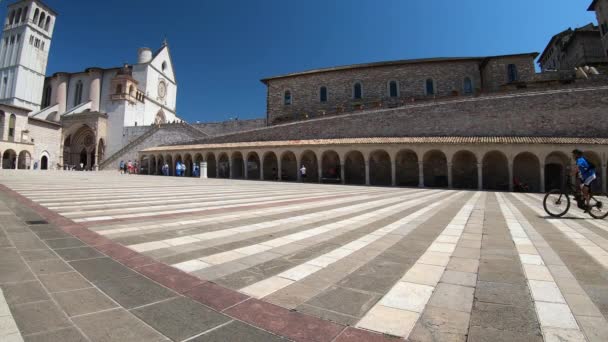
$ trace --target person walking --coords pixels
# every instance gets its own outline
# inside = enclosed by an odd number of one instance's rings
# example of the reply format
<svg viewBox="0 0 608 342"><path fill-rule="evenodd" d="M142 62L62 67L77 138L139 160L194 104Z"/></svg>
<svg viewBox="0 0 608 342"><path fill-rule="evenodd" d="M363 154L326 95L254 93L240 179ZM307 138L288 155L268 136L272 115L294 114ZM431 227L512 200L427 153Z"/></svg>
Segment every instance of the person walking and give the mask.
<svg viewBox="0 0 608 342"><path fill-rule="evenodd" d="M131 160L128 160L127 165L127 173L130 174L132 173L133 164L132 164Z"/></svg>
<svg viewBox="0 0 608 342"><path fill-rule="evenodd" d="M303 163L300 169L300 171L301 179L304 180L307 178L306 168L304 164Z"/></svg>

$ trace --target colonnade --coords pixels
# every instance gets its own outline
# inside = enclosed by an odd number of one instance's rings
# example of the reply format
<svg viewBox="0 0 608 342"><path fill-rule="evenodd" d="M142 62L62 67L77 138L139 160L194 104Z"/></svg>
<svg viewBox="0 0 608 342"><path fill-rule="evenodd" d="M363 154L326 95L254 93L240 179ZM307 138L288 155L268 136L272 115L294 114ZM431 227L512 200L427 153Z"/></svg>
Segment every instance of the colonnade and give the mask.
<svg viewBox="0 0 608 342"><path fill-rule="evenodd" d="M215 147L207 149L184 150L185 146L165 148L140 152L140 165L147 166L147 174L160 175L162 167L166 162L169 166L169 175L175 175L175 165L179 160L187 165L186 176L191 176L193 167L204 161L207 166L207 178L220 178L312 182L388 186L407 186L494 190L516 190L526 186L531 192L542 192L562 185L573 163L570 156L572 149L577 148L584 150L587 158L597 165L600 181L596 183L597 190L606 190L607 161L606 156L608 149L601 145L579 146L530 144L496 145L429 145L401 146L397 145L301 146L290 148L237 148L223 149ZM305 178L299 171L302 165L307 169Z"/></svg>

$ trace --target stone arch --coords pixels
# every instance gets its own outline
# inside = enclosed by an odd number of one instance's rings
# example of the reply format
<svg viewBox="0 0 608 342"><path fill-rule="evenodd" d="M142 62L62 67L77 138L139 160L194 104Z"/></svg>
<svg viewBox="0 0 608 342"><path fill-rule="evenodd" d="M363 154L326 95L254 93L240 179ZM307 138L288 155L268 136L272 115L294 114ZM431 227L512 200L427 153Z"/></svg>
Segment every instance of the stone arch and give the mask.
<svg viewBox="0 0 608 342"><path fill-rule="evenodd" d="M230 168L229 157L227 153L223 152L219 154L218 161L218 167L219 171L218 178L230 178Z"/></svg>
<svg viewBox="0 0 608 342"><path fill-rule="evenodd" d="M478 175L477 158L474 153L467 150L463 150L455 153L452 159L452 187L459 189L478 189Z"/></svg>
<svg viewBox="0 0 608 342"><path fill-rule="evenodd" d="M185 176L188 177L192 177L193 173L193 166L194 168L193 160L191 154L187 153L184 156L184 161L183 161L186 166Z"/></svg>
<svg viewBox="0 0 608 342"><path fill-rule="evenodd" d="M204 159L203 154L201 153L197 153L194 155L193 162L200 166L200 164Z"/></svg>
<svg viewBox="0 0 608 342"><path fill-rule="evenodd" d="M442 151L438 150L432 150L425 153L423 157L423 165L424 185L427 187L447 187L448 183L447 174L448 173L447 166L447 160L446 156Z"/></svg>
<svg viewBox="0 0 608 342"><path fill-rule="evenodd" d="M218 178L217 169L217 163L216 158L214 153L211 152L207 153L207 154L205 159L207 163L207 177L210 178Z"/></svg>
<svg viewBox="0 0 608 342"><path fill-rule="evenodd" d="M66 137L64 141L64 163L72 167L81 166L78 164L83 163L84 169L91 169L95 163L95 153L97 146L95 131L87 125L81 125L75 132L75 133Z"/></svg>
<svg viewBox="0 0 608 342"><path fill-rule="evenodd" d="M509 167L507 158L504 153L496 150L485 153L482 164L482 169L483 189L490 190L509 190Z"/></svg>
<svg viewBox="0 0 608 342"><path fill-rule="evenodd" d="M275 153L270 151L265 153L263 157L263 180L278 180L278 161L277 157Z"/></svg>
<svg viewBox="0 0 608 342"><path fill-rule="evenodd" d="M146 166L148 169L148 174L151 175L156 175L157 173L158 168L157 167L157 160L155 155L150 155L149 162L149 167L147 164Z"/></svg>
<svg viewBox="0 0 608 342"><path fill-rule="evenodd" d="M298 169L297 160L295 154L291 151L285 151L281 156L281 179L285 181L297 181L297 176Z"/></svg>
<svg viewBox="0 0 608 342"><path fill-rule="evenodd" d="M15 151L11 149L7 149L2 155L2 168L5 169L16 169L17 167L17 155Z"/></svg>
<svg viewBox="0 0 608 342"><path fill-rule="evenodd" d="M165 160L163 156L162 155L158 155L157 157L156 172L157 175L163 175L162 169L165 163Z"/></svg>
<svg viewBox="0 0 608 342"><path fill-rule="evenodd" d="M19 155L17 164L17 168L23 170L28 170L32 168L32 156L29 151L23 151L19 152Z"/></svg>
<svg viewBox="0 0 608 342"><path fill-rule="evenodd" d="M344 167L345 169L345 180L346 184L357 184L361 185L366 183L365 170L365 160L363 154L359 151L351 151L346 154Z"/></svg>
<svg viewBox="0 0 608 342"><path fill-rule="evenodd" d="M369 171L370 183L371 185L390 186L392 183L392 177L391 160L390 156L386 151L382 150L376 150L371 152L369 158Z"/></svg>
<svg viewBox="0 0 608 342"><path fill-rule="evenodd" d="M235 179L243 179L245 175L244 176L245 170L244 168L245 164L243 158L243 156L241 152L235 151L237 152L233 152L231 157L232 161L232 178Z"/></svg>
<svg viewBox="0 0 608 342"><path fill-rule="evenodd" d="M166 155L165 159L165 163L168 164L168 176L174 176L175 174L175 168L173 158L171 155Z"/></svg>
<svg viewBox="0 0 608 342"><path fill-rule="evenodd" d="M336 182L341 180L341 168L340 157L337 152L331 150L327 150L322 153L321 161L322 173L322 180Z"/></svg>
<svg viewBox="0 0 608 342"><path fill-rule="evenodd" d="M48 170L49 168L50 158L50 154L45 149L40 155L40 164L39 166L40 170Z"/></svg>
<svg viewBox="0 0 608 342"><path fill-rule="evenodd" d="M604 179L605 175L602 174L602 167L601 169L602 164L601 159L599 155L593 151L588 150L583 152L584 157L593 164L596 168L596 175L597 179L592 183L591 189L593 193L600 193L602 190L602 183Z"/></svg>
<svg viewBox="0 0 608 342"><path fill-rule="evenodd" d="M544 167L545 173L545 190L549 191L553 189L562 189L565 185L566 177L569 171L569 158L564 152L554 151L549 154L545 159L545 163Z"/></svg>
<svg viewBox="0 0 608 342"><path fill-rule="evenodd" d="M419 175L418 156L414 151L410 150L400 150L397 154L395 159L396 173L396 186L419 186Z"/></svg>
<svg viewBox="0 0 608 342"><path fill-rule="evenodd" d="M258 180L260 179L260 175L261 167L259 155L255 152L250 152L247 157L247 162L246 166L247 178L250 179Z"/></svg>
<svg viewBox="0 0 608 342"><path fill-rule="evenodd" d="M526 185L531 192L539 192L541 184L540 173L540 162L537 156L530 152L521 152L515 156L513 163L513 180L514 184L521 183L522 185Z"/></svg>
<svg viewBox="0 0 608 342"><path fill-rule="evenodd" d="M301 154L300 161L301 166L305 166L306 170L306 177L301 180L304 182L318 182L319 180L318 167L318 163L316 155L312 150L306 150Z"/></svg>

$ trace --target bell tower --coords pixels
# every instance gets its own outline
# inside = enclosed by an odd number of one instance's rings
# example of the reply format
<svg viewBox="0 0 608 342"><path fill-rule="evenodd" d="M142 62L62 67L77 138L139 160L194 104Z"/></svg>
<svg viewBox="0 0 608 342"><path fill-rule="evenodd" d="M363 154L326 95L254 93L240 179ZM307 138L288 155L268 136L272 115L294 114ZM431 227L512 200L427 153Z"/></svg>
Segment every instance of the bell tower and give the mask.
<svg viewBox="0 0 608 342"><path fill-rule="evenodd" d="M9 5L0 43L0 103L22 107L36 111L40 109L47 64L56 17L56 13L42 2L35 0L22 0Z"/></svg>

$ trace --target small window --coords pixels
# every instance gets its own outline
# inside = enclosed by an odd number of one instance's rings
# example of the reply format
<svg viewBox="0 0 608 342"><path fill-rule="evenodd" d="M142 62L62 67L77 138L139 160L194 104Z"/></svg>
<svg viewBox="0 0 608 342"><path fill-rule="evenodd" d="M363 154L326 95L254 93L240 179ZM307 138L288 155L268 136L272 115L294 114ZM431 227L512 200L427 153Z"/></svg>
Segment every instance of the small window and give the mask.
<svg viewBox="0 0 608 342"><path fill-rule="evenodd" d="M48 16L45 23L45 28L43 28L47 31L49 30L51 17L49 16Z"/></svg>
<svg viewBox="0 0 608 342"><path fill-rule="evenodd" d="M469 77L465 77L464 82L464 93L467 94L472 94L473 92L473 87L471 79Z"/></svg>
<svg viewBox="0 0 608 342"><path fill-rule="evenodd" d="M45 88L43 97L43 101L42 108L46 108L49 106L50 106L51 101L52 87L49 85L48 84Z"/></svg>
<svg viewBox="0 0 608 342"><path fill-rule="evenodd" d="M118 84L116 88L116 94L122 94L122 85L120 84Z"/></svg>
<svg viewBox="0 0 608 342"><path fill-rule="evenodd" d="M284 92L284 105L291 105L292 103L292 96L290 91L289 90Z"/></svg>
<svg viewBox="0 0 608 342"><path fill-rule="evenodd" d="M394 98L398 97L399 95L398 87L398 83L395 81L390 81L389 84L389 97Z"/></svg>
<svg viewBox="0 0 608 342"><path fill-rule="evenodd" d="M31 35L29 41L31 46L32 45L33 45L34 40L34 36Z"/></svg>
<svg viewBox="0 0 608 342"><path fill-rule="evenodd" d="M44 50L45 46L45 42L43 42L45 41L41 42L41 50Z"/></svg>
<svg viewBox="0 0 608 342"><path fill-rule="evenodd" d="M433 79L427 79L425 84L426 86L426 94L429 95L435 95L435 85Z"/></svg>
<svg viewBox="0 0 608 342"><path fill-rule="evenodd" d="M355 83L355 85L353 87L353 98L356 99L361 99L362 97L362 87L361 83Z"/></svg>
<svg viewBox="0 0 608 342"><path fill-rule="evenodd" d="M132 96L134 95L134 88L132 84L129 88L129 95Z"/></svg>
<svg viewBox="0 0 608 342"><path fill-rule="evenodd" d="M167 67L167 63L165 62L163 62L161 67L163 72L165 71Z"/></svg>
<svg viewBox="0 0 608 342"><path fill-rule="evenodd" d="M36 23L39 17L39 9L36 9L34 13L33 22Z"/></svg>
<svg viewBox="0 0 608 342"><path fill-rule="evenodd" d="M14 140L15 134L16 116L13 114L12 113L9 119L9 133L8 131L9 140L12 141Z"/></svg>
<svg viewBox="0 0 608 342"><path fill-rule="evenodd" d="M327 102L327 88L324 86L320 88L320 102Z"/></svg>
<svg viewBox="0 0 608 342"><path fill-rule="evenodd" d="M29 8L26 6L23 12L22 17L22 21L25 22L27 21L27 16Z"/></svg>
<svg viewBox="0 0 608 342"><path fill-rule="evenodd" d="M39 20L38 25L41 29L42 28L46 18L46 13L44 12L42 12Z"/></svg>
<svg viewBox="0 0 608 342"><path fill-rule="evenodd" d="M15 36L11 36L10 40L10 44L13 45L15 42Z"/></svg>
<svg viewBox="0 0 608 342"><path fill-rule="evenodd" d="M82 101L83 85L82 81L79 80L76 85L75 92L74 102L74 106L75 106L79 105Z"/></svg>
<svg viewBox="0 0 608 342"><path fill-rule="evenodd" d="M515 64L509 64L507 68L508 76L508 80L511 84L511 82L516 82L518 79L518 75L517 68Z"/></svg>

